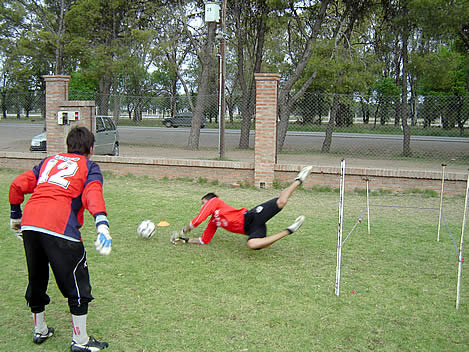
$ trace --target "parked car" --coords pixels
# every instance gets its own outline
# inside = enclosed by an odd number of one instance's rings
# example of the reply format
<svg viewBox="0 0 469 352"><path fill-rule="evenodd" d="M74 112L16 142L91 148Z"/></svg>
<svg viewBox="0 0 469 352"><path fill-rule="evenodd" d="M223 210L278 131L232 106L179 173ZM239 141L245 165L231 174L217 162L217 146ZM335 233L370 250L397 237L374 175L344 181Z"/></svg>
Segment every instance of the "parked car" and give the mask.
<svg viewBox="0 0 469 352"><path fill-rule="evenodd" d="M112 119L108 117L96 116L96 128L95 137L94 154L101 155L110 155L119 156L119 136L118 131ZM46 152L46 147L47 133L45 131L40 134L33 137L30 144L30 151Z"/></svg>
<svg viewBox="0 0 469 352"><path fill-rule="evenodd" d="M185 113L181 113L177 114L173 117L165 118L163 120L163 125L169 128L171 127L188 126L190 127L192 124L192 114L191 112L187 112ZM201 127L204 128L205 126L205 119L204 117Z"/></svg>

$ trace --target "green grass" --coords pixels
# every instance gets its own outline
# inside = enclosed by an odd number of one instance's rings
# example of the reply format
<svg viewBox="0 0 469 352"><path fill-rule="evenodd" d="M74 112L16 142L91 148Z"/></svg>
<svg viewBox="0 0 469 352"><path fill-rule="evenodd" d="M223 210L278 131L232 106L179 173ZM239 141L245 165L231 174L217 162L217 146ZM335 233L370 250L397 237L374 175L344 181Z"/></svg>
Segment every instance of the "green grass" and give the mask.
<svg viewBox="0 0 469 352"><path fill-rule="evenodd" d="M83 233L95 300L89 306L88 333L109 342L111 351L469 351L469 282L467 272L463 272L460 310L455 309L457 274L456 252L446 228L442 226L441 241L436 241L438 211L403 208L371 208L371 234L368 236L366 217L343 245L341 296L334 296L336 259L338 194L334 189L297 190L284 210L268 223L269 234L282 230L302 213L308 219L298 232L261 251L248 250L244 236L219 230L208 246L187 245L174 246L169 243L170 231L179 229L195 216L200 208L200 196L213 191L234 206L249 208L278 195L279 189L232 188L195 179L175 180L125 176L121 177L106 173L104 188L113 239L113 251L109 257L100 256L94 249L95 232L91 216L87 213ZM49 288L51 302L46 311L47 322L56 328L56 336L38 347L32 343L32 318L23 298L27 280L23 246L8 229L8 187L19 171L0 169L0 188L4 196L0 206L2 238L0 242L1 269L0 344L3 351L68 351L72 332L68 307L52 279ZM439 208L439 196L415 191L408 194L377 192L372 194L371 204L376 204ZM462 195L444 199L444 209L449 228L459 247L464 200ZM345 194L344 237L351 231L366 204L363 193L349 192ZM172 226L160 228L152 239L144 240L136 235L137 224L145 219L168 221Z"/></svg>

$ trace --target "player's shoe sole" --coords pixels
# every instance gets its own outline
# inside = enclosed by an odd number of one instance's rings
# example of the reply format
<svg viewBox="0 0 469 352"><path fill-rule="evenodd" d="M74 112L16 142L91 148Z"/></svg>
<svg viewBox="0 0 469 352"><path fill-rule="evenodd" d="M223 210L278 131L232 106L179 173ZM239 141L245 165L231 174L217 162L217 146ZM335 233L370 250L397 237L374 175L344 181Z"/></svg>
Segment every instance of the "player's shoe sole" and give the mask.
<svg viewBox="0 0 469 352"><path fill-rule="evenodd" d="M85 344L84 345L76 343L75 341L72 341L70 350L72 351L70 352L94 352L99 351L108 347L110 345L106 342L101 342L97 341L94 337L90 336L89 341Z"/></svg>
<svg viewBox="0 0 469 352"><path fill-rule="evenodd" d="M303 183L307 176L310 174L313 167L312 165L304 167L301 171L300 171L295 179L296 180L301 182L302 183Z"/></svg>
<svg viewBox="0 0 469 352"><path fill-rule="evenodd" d="M33 342L36 344L41 344L45 341L50 337L54 335L55 329L52 327L48 327L48 330L46 334L36 333L34 334L33 338Z"/></svg>

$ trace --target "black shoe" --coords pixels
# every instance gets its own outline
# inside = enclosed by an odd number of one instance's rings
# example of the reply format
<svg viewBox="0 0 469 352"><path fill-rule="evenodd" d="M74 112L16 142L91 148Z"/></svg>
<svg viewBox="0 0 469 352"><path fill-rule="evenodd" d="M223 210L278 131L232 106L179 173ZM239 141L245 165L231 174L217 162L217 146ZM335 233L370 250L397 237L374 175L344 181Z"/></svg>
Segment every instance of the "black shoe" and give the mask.
<svg viewBox="0 0 469 352"><path fill-rule="evenodd" d="M108 347L110 345L106 342L101 342L97 341L94 337L90 336L89 340L86 344L82 345L77 343L74 341L72 341L71 346L71 352L93 352L101 350Z"/></svg>
<svg viewBox="0 0 469 352"><path fill-rule="evenodd" d="M50 337L54 335L55 329L52 327L48 327L48 329L47 333L43 334L39 333L35 333L33 337L33 342L36 344L41 344Z"/></svg>

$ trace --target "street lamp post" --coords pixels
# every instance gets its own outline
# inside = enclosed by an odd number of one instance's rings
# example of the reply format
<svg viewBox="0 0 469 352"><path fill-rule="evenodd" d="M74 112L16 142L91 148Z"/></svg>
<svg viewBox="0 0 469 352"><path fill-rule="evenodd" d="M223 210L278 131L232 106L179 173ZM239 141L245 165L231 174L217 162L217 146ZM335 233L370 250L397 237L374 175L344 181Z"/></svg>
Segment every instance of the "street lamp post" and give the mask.
<svg viewBox="0 0 469 352"><path fill-rule="evenodd" d="M226 0L222 0L221 18L220 29L221 34L220 41L219 66L219 158L224 158L225 154L225 142L224 138L225 134L225 75L226 71L225 56L225 43L226 19Z"/></svg>

